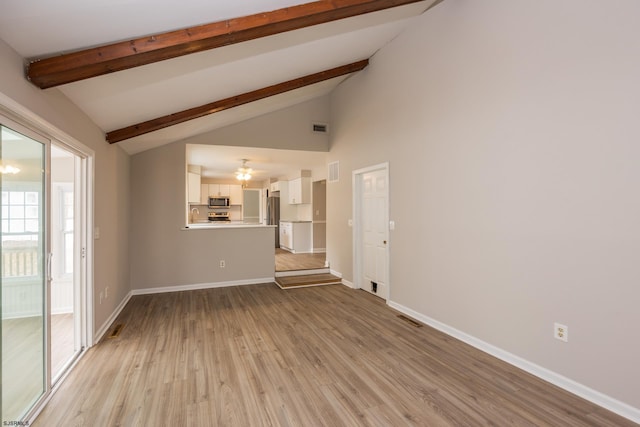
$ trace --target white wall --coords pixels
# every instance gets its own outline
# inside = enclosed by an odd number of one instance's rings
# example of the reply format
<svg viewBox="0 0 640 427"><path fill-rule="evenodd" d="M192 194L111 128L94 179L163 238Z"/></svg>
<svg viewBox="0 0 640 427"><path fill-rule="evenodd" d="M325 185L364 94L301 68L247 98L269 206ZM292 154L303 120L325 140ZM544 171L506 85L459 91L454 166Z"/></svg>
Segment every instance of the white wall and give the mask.
<svg viewBox="0 0 640 427"><path fill-rule="evenodd" d="M640 60L640 3L634 0L550 0L528 1L495 0L475 1L447 0L417 19L411 27L374 56L369 67L340 86L332 98L330 161L340 160L341 182L328 185L328 258L333 268L353 280L351 234L346 222L351 216L351 171L385 161L390 161L391 219L396 221L396 231L391 232L390 300L639 409L640 289L640 221L639 162ZM569 343L552 338L553 322L569 325Z"/></svg>
<svg viewBox="0 0 640 427"><path fill-rule="evenodd" d="M270 113L261 116L186 139L185 143L196 144L219 145L249 147L272 148L312 151L328 151L328 134L312 132L312 123L317 122L327 123L329 118L329 96L324 96L297 105Z"/></svg>
<svg viewBox="0 0 640 427"><path fill-rule="evenodd" d="M73 104L57 89L40 90L26 81L24 76L23 59L0 39L0 104L14 104L34 115L61 133L68 135L95 151L95 225L101 228L101 239L94 241L95 307L94 314L95 330L99 329L129 292L128 228L129 220L129 156L117 146L108 144L105 140L103 132L81 111ZM99 292L109 285L109 297L99 305Z"/></svg>
<svg viewBox="0 0 640 427"><path fill-rule="evenodd" d="M327 135L315 135L309 130L312 120L328 121L328 98L321 98L209 133L205 136L191 138L133 155L131 162L131 186L132 196L130 253L132 261L131 280L133 289L165 288L169 287L231 282L273 277L275 270L274 245L274 228L246 230L233 229L223 230L181 230L185 223L185 163L187 144L235 145L287 149L304 149L310 151L328 151ZM224 258L226 265L224 269L219 269L219 262Z"/></svg>

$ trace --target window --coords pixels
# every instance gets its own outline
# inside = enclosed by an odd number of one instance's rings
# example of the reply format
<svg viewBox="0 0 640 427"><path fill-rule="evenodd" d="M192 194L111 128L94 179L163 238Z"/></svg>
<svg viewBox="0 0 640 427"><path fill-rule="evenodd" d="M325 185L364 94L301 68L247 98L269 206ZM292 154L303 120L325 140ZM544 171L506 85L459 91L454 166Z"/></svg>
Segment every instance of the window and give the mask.
<svg viewBox="0 0 640 427"><path fill-rule="evenodd" d="M34 276L38 275L38 258L39 236L41 228L39 215L40 209L40 193L36 191L22 191L15 189L2 190L2 263L3 277L15 277Z"/></svg>
<svg viewBox="0 0 640 427"><path fill-rule="evenodd" d="M37 234L39 230L39 196L38 192L28 191L2 191L2 232L6 234L13 234L20 233L35 234L37 239Z"/></svg>

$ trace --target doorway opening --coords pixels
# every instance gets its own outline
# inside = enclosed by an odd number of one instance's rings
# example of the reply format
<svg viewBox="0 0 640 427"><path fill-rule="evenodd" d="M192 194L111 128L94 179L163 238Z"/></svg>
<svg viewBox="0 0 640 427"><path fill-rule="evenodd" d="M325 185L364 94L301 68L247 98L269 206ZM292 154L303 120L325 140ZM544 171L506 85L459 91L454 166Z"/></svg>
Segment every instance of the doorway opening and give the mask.
<svg viewBox="0 0 640 427"><path fill-rule="evenodd" d="M308 221L284 221L278 224L276 240L276 273L297 271L298 272L324 270L328 273L329 269L326 260L326 179L311 182L311 192L310 203L306 205L297 205L298 215L312 220ZM287 191L283 197L280 190L274 199L278 204L287 203ZM286 213L290 207L280 208L278 212L284 211Z"/></svg>

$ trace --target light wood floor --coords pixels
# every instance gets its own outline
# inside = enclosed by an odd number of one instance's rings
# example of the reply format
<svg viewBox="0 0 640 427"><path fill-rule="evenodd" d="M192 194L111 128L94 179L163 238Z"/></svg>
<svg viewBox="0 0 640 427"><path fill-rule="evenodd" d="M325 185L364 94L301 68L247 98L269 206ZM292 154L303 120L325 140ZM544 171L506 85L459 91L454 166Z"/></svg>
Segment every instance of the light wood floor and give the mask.
<svg viewBox="0 0 640 427"><path fill-rule="evenodd" d="M88 351L35 422L35 426L311 426L403 426L474 426L478 425L559 426L632 426L631 422L576 397L426 326L416 327L407 322L375 296L340 285L306 288L284 293L274 283L132 297L116 322L126 324L118 339L105 339Z"/></svg>
<svg viewBox="0 0 640 427"><path fill-rule="evenodd" d="M319 269L324 267L326 257L326 253L308 253L294 254L281 248L276 248L275 258L276 260L276 272L285 271Z"/></svg>
<svg viewBox="0 0 640 427"><path fill-rule="evenodd" d="M6 319L2 321L2 411L3 421L20 419L20 415L43 393L44 350L43 343L43 321L42 317L35 316L15 319ZM53 376L57 375L74 354L74 342L73 313L51 315L51 331L52 347L51 356Z"/></svg>
<svg viewBox="0 0 640 427"><path fill-rule="evenodd" d="M341 279L338 277L329 273L324 273L322 274L306 274L293 276L277 277L275 279L277 285L283 289L290 289L311 286L316 286L334 284L341 284Z"/></svg>
<svg viewBox="0 0 640 427"><path fill-rule="evenodd" d="M25 411L40 397L44 390L43 377L44 366L43 319L40 315L23 318L2 320L2 407L0 411L2 415L2 421L19 420Z"/></svg>
<svg viewBox="0 0 640 427"><path fill-rule="evenodd" d="M59 374L61 370L72 357L75 351L74 344L74 322L73 313L66 313L62 314L56 314L51 316L51 337L52 341L51 362L53 377Z"/></svg>

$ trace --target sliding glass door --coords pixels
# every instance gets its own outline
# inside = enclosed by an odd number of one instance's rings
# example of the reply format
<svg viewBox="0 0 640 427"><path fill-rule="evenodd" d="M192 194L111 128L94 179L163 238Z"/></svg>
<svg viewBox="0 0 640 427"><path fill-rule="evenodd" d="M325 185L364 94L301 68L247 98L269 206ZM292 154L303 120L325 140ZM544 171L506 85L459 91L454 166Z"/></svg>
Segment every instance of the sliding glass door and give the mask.
<svg viewBox="0 0 640 427"><path fill-rule="evenodd" d="M51 208L50 237L52 258L50 292L50 318L51 376L54 383L65 371L82 349L81 336L81 284L77 253L80 246L80 237L78 231L82 229L80 222L81 198L78 191L82 184L79 178L82 159L76 154L54 143L51 147L51 190L50 194Z"/></svg>
<svg viewBox="0 0 640 427"><path fill-rule="evenodd" d="M1 208L1 300L0 309L2 325L0 334L2 339L0 376L3 382L0 393L2 425L21 420L47 390L48 367L47 336L48 315L46 290L49 277L47 256L50 252L47 239L47 182L46 175L49 144L47 140L16 126L8 127L0 124L1 186L2 203Z"/></svg>

